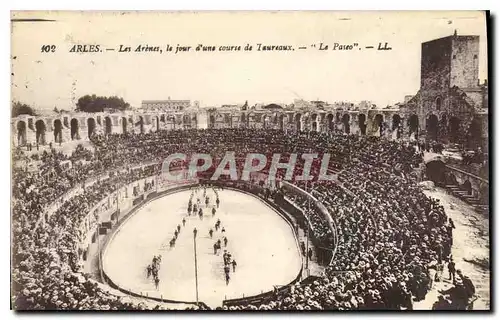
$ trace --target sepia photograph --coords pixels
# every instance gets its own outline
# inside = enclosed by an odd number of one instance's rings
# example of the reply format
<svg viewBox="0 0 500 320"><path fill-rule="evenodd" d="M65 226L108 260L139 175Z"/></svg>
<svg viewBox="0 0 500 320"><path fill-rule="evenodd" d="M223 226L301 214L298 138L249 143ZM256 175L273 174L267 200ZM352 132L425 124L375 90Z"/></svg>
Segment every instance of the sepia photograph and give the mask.
<svg viewBox="0 0 500 320"><path fill-rule="evenodd" d="M16 311L290 311L491 311L489 87L490 12L484 11L10 11L10 309Z"/></svg>

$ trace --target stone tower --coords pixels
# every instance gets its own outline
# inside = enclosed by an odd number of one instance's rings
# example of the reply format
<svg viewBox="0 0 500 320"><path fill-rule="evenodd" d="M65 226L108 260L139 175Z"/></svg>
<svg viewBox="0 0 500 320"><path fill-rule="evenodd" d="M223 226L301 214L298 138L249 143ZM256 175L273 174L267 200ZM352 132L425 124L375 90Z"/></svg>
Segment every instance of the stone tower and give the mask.
<svg viewBox="0 0 500 320"><path fill-rule="evenodd" d="M434 140L442 140L456 142L463 133L464 120L469 118L473 115L476 108L481 108L483 104L483 91L478 80L479 70L479 36L459 36L455 31L454 35L422 43L421 52L421 72L420 95L418 106L419 122L423 124L428 137Z"/></svg>

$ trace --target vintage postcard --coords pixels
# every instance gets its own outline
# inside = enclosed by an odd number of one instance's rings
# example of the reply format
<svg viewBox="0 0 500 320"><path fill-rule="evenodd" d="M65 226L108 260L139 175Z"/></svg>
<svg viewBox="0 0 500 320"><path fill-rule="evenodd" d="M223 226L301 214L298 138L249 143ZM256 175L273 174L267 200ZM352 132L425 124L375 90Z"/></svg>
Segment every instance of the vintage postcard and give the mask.
<svg viewBox="0 0 500 320"><path fill-rule="evenodd" d="M489 160L488 11L332 12L191 12L17 11L11 13L11 309L16 310L257 310L335 310L490 310Z"/></svg>

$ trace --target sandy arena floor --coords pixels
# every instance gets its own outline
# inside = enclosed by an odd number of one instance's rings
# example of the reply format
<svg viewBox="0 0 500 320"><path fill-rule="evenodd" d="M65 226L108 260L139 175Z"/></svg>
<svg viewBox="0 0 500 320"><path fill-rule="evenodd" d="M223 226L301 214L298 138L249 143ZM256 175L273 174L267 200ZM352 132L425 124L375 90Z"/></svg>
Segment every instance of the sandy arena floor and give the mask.
<svg viewBox="0 0 500 320"><path fill-rule="evenodd" d="M195 301L195 284L193 228L198 229L197 246L199 300L211 306L219 306L223 300L258 294L273 289L273 285L285 285L296 277L301 267L301 257L293 231L285 221L273 209L254 197L240 192L229 190L219 191L220 206L214 218L211 212L216 197L213 190L207 188L207 194L210 198L209 208L205 207L202 190L196 191L193 202L199 197L203 204L204 216L201 221L198 216L187 216L187 205L192 191L181 191L153 201L141 208L118 230L103 254L103 268L112 281L121 287L135 292L168 299L186 301ZM219 231L210 238L208 232L214 225L217 219L221 220L228 242L227 249L233 256L237 263L236 272L231 271L231 279L228 286L225 282L222 254L213 255L213 243L224 235ZM163 255L159 273L160 283L157 291L152 279L146 277L146 266L151 263L153 255ZM169 248L169 242L178 223L182 228L174 248ZM186 217L186 226L182 227L182 217Z"/></svg>

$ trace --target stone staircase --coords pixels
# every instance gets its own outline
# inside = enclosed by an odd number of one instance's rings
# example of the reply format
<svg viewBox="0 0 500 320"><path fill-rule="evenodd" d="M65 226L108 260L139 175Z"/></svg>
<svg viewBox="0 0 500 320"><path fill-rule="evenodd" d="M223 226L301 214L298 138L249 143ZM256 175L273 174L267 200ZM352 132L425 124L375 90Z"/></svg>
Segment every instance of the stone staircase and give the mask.
<svg viewBox="0 0 500 320"><path fill-rule="evenodd" d="M458 185L446 185L445 187L448 192L454 196L460 199L470 205L473 206L476 211L483 214L487 215L489 212L489 205L482 203L481 202L478 198L472 195L470 195L468 191L463 190L462 191Z"/></svg>

